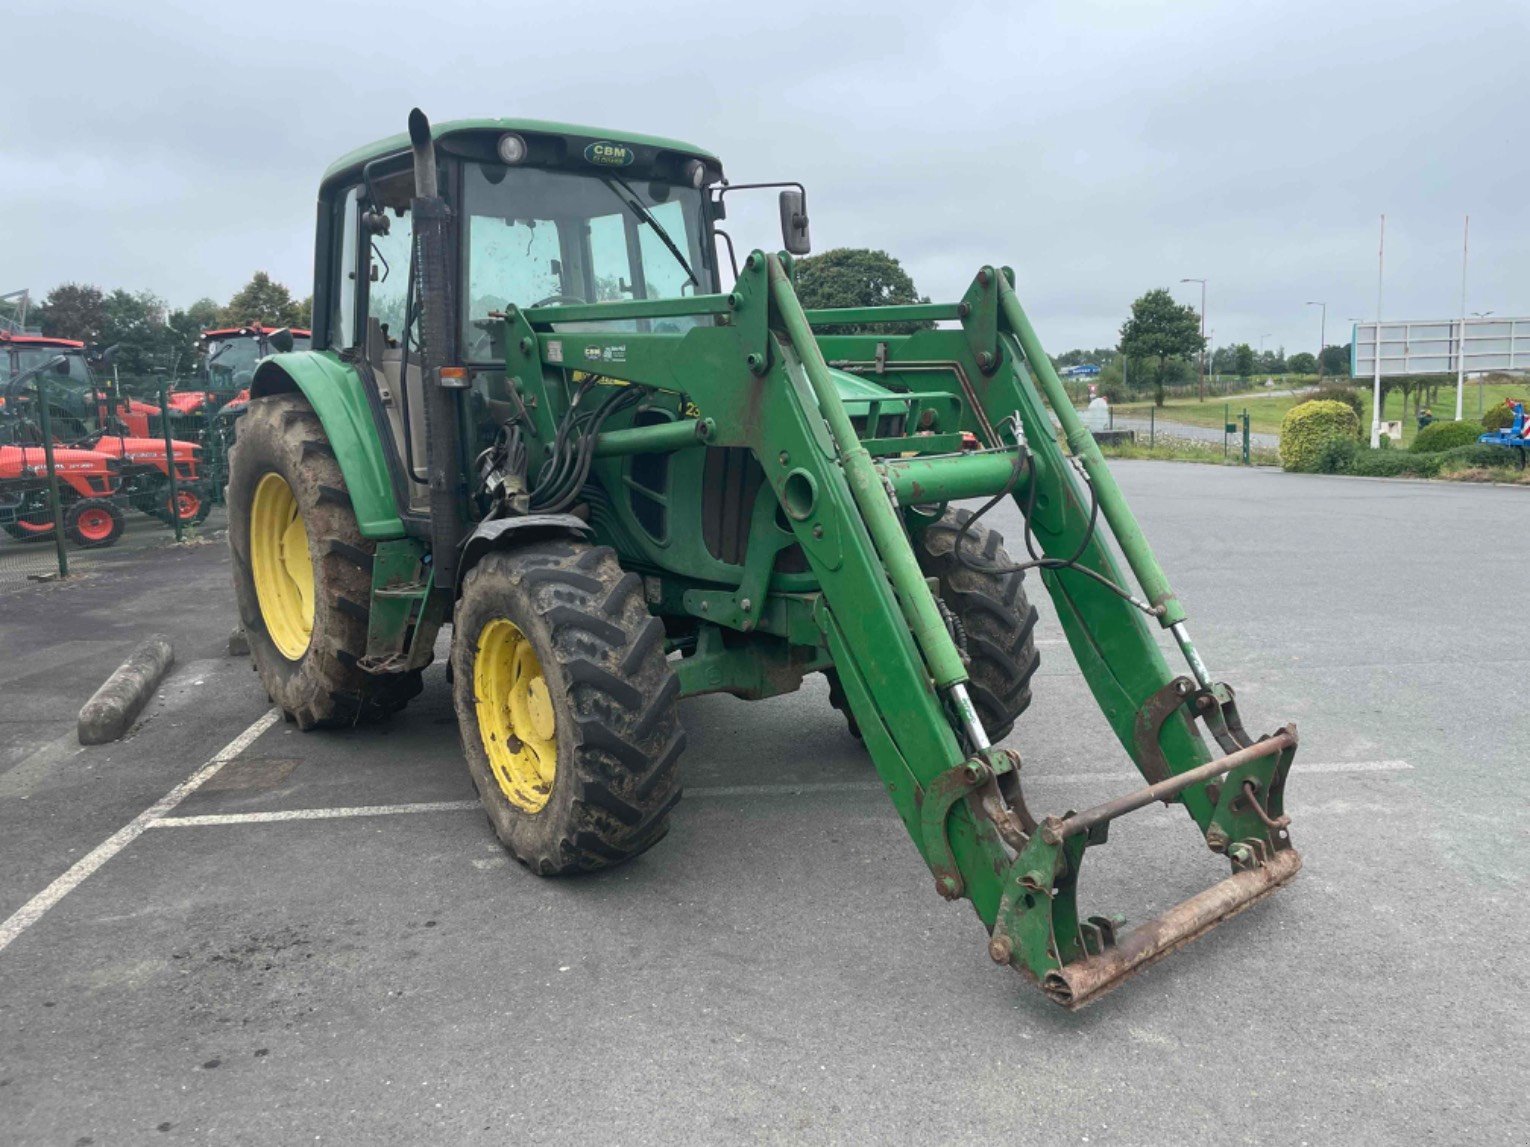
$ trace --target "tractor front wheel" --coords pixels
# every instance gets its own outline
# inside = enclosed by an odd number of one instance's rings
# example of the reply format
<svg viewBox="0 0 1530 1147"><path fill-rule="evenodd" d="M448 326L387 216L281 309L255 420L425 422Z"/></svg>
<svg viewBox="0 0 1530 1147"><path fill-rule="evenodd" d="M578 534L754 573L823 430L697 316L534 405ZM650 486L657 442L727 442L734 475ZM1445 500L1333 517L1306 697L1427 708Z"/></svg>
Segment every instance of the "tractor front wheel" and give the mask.
<svg viewBox="0 0 1530 1147"><path fill-rule="evenodd" d="M976 524L963 537L962 552L973 564L960 561L954 549L956 538L972 514L968 510L951 508L926 528L913 545L922 573L937 580L940 600L957 622L965 641L969 676L968 691L990 740L996 743L1010 734L1016 720L1031 702L1030 682L1040 664L1033 637L1037 614L1025 595L1022 573L987 572L974 566L1001 568L1013 564L1004 549L1002 535ZM827 671L830 704L845 715L851 734L860 740L861 734L838 676L833 669Z"/></svg>
<svg viewBox="0 0 1530 1147"><path fill-rule="evenodd" d="M319 418L300 394L281 394L252 401L243 432L231 455L228 490L229 534L236 598L253 659L267 693L302 730L391 715L421 690L420 671L372 674L361 665L366 653L375 544L362 536L343 475Z"/></svg>
<svg viewBox="0 0 1530 1147"><path fill-rule="evenodd" d="M125 518L120 508L107 499L88 498L76 501L69 508L65 517L65 537L81 548L106 548L116 543L125 528Z"/></svg>
<svg viewBox="0 0 1530 1147"><path fill-rule="evenodd" d="M997 742L1006 737L1031 701L1031 680L1040 664L1033 637L1038 613L1029 603L1023 585L1023 572L991 573L975 567L1003 568L1012 565L1001 535L978 524L970 527L962 539L962 553L972 564L960 560L954 548L957 537L972 515L967 509L948 508L942 517L927 527L914 549L925 576L937 578L940 598L959 623L965 635L968 656L969 694L991 741Z"/></svg>
<svg viewBox="0 0 1530 1147"><path fill-rule="evenodd" d="M680 686L665 657L663 624L647 611L639 577L622 571L612 549L549 539L487 556L467 574L455 613L452 670L454 704L469 770L497 837L513 855L535 873L546 876L608 867L635 857L666 835L670 811L682 795L677 763L686 739L676 710Z"/></svg>

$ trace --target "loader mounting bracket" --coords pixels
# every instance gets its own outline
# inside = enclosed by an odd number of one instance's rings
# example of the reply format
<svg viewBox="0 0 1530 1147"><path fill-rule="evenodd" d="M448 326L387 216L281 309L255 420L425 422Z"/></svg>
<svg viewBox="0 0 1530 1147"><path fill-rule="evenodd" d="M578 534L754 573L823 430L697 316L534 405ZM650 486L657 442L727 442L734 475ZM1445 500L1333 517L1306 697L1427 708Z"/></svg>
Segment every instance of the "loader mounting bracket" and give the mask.
<svg viewBox="0 0 1530 1147"><path fill-rule="evenodd" d="M921 832L925 855L934 875L937 890L944 899L953 900L963 896L965 886L948 837L947 821L951 810L958 801L980 789L999 776L1018 769L1018 756L1010 751L990 748L949 769L936 778L918 797Z"/></svg>

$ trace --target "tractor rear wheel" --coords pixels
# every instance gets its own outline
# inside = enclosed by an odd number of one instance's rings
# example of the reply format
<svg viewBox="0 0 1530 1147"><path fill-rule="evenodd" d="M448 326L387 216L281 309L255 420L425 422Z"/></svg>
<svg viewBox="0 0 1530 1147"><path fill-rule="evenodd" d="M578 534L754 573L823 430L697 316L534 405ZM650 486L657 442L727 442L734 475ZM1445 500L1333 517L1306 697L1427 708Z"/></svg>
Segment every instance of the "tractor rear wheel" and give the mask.
<svg viewBox="0 0 1530 1147"><path fill-rule="evenodd" d="M366 672L361 663L366 652L375 544L362 536L341 469L318 417L300 394L281 394L254 401L231 457L228 488L229 534L236 598L256 669L269 696L302 730L384 717L400 709L421 690L421 670L383 674Z"/></svg>
<svg viewBox="0 0 1530 1147"><path fill-rule="evenodd" d="M200 525L208 516L212 507L211 491L204 482L178 482L176 492L176 500L182 525ZM170 526L174 524L169 485L167 480L154 496L157 500L152 514Z"/></svg>
<svg viewBox="0 0 1530 1147"><path fill-rule="evenodd" d="M956 618L964 634L968 657L968 691L991 742L1003 740L1031 701L1030 683L1040 663L1033 639L1037 614L1025 595L1022 573L984 573L961 562L953 550L960 529L972 516L967 509L948 508L941 518L929 525L913 545L923 574L937 579L940 599ZM977 525L967 531L961 551L980 565L1001 567L1011 565L1000 534ZM844 714L853 737L861 736L837 673L828 671L830 705Z"/></svg>
<svg viewBox="0 0 1530 1147"><path fill-rule="evenodd" d="M635 857L666 835L669 814L682 795L677 763L686 739L678 717L679 684L665 657L663 625L646 609L640 578L621 570L613 550L555 538L487 555L466 577L455 613L452 670L454 704L469 770L497 837L518 860L541 876L605 868Z"/></svg>

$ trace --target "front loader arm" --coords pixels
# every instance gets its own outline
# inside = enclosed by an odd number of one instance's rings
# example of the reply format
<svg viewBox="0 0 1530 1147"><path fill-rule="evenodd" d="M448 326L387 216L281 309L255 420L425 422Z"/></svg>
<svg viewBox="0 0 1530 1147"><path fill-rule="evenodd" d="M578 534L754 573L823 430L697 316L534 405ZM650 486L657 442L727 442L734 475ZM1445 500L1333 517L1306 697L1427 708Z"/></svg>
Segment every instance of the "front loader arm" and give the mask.
<svg viewBox="0 0 1530 1147"><path fill-rule="evenodd" d="M805 313L793 290L789 257L754 252L730 294L687 300L549 308L509 315L507 374L522 381L561 374L564 362L599 362L602 375L686 394L710 427L709 445L749 448L819 586L785 603L810 609L881 780L945 898L968 898L990 933L989 955L1033 975L1059 1003L1075 1008L1279 886L1299 868L1282 810L1284 779L1295 750L1294 728L1255 742L1244 731L1229 689L1210 681L1183 628L1184 614L1086 431L1081 427L1005 276L985 267L960 306L855 311L857 322L957 317L961 328L876 340L870 338L815 337L812 324L847 320L846 312ZM952 498L992 495L1009 489L1050 566L1041 573L1088 684L1120 741L1151 785L1096 808L1034 821L1021 796L1019 754L991 747L966 695L966 669L913 554L906 509ZM1085 849L1104 842L1110 820L1158 800L1183 803L1211 848L1228 856L1235 875L1117 942L1111 920L1080 917L1074 894ZM865 368L888 371L894 391L900 371L944 377L985 449L977 454L872 458L849 420L825 358L825 348L853 348ZM552 323L688 308L721 316L716 326L677 336L556 331ZM749 631L748 608L726 612L727 592L685 595L711 621ZM1173 629L1193 674L1175 677L1156 644L1149 620ZM1048 401L1074 454L1065 455L1054 434ZM1109 532L1128 560L1124 571L1108 549ZM1216 758L1195 726L1200 721L1222 750Z"/></svg>

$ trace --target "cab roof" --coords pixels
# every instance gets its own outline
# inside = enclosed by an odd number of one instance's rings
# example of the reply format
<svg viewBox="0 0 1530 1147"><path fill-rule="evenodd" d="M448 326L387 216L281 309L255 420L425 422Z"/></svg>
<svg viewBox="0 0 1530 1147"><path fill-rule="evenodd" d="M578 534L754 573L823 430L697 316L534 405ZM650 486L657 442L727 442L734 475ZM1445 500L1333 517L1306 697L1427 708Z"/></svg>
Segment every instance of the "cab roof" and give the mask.
<svg viewBox="0 0 1530 1147"><path fill-rule="evenodd" d="M608 141L646 149L674 152L710 161L714 165L721 163L713 153L683 141L635 133L615 131L580 125L530 119L490 118L473 118L432 123L432 138L438 143L454 135L491 131L497 133L511 132L571 137L583 140ZM354 150L331 164L322 177L324 184L377 158L409 151L410 141L407 133L400 133Z"/></svg>
<svg viewBox="0 0 1530 1147"><path fill-rule="evenodd" d="M64 349L84 349L85 343L80 341L39 335L21 334L0 331L0 343L25 346L50 347Z"/></svg>

